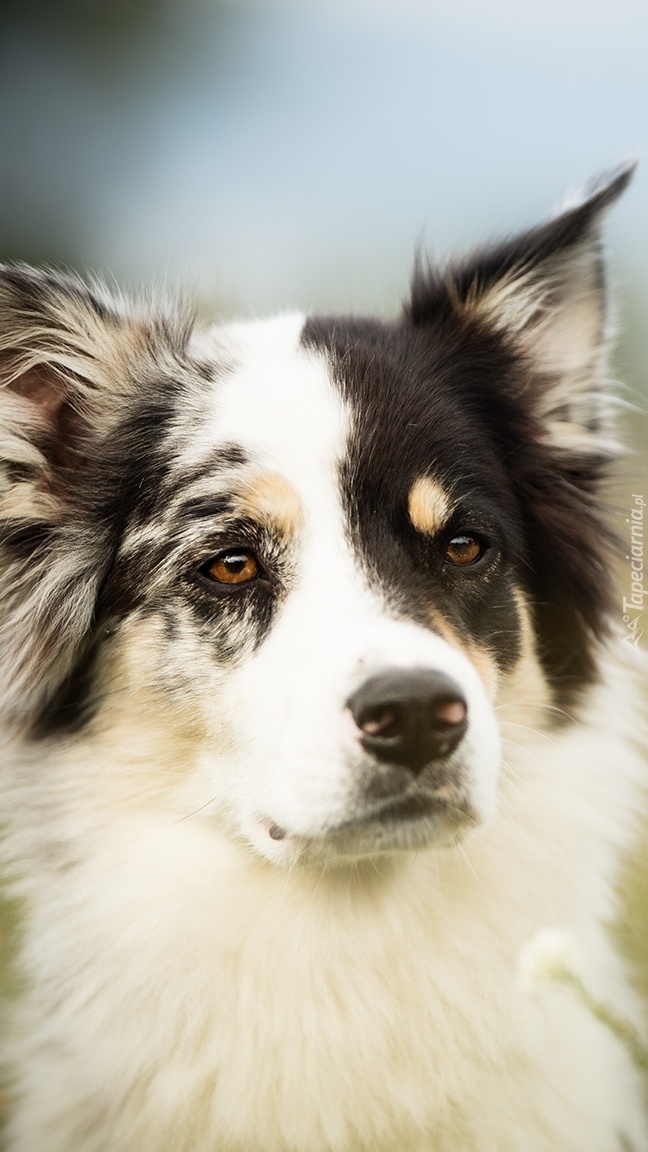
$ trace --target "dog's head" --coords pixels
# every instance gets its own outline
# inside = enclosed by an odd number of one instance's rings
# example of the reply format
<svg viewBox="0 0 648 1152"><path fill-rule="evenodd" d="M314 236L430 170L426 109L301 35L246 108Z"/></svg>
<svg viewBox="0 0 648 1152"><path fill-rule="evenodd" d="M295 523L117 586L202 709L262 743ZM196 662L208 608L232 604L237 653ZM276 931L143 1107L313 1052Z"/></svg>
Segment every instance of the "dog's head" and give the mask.
<svg viewBox="0 0 648 1152"><path fill-rule="evenodd" d="M10 267L0 272L0 393L4 588L2 690L7 723L29 741L100 741L128 720L140 732L135 752L125 736L112 744L117 758L153 761L159 747L176 747L176 775L160 764L166 790L191 788L205 817L273 860L346 856L450 842L493 811L499 763L501 710L513 707L518 723L538 723L539 709L570 706L593 677L609 599L608 564L595 491L611 451L603 394L605 307L600 234L601 215L627 185L632 170L625 167L550 222L439 271L418 266L409 305L395 322L289 317L199 331L178 311L137 308L73 279Z"/></svg>

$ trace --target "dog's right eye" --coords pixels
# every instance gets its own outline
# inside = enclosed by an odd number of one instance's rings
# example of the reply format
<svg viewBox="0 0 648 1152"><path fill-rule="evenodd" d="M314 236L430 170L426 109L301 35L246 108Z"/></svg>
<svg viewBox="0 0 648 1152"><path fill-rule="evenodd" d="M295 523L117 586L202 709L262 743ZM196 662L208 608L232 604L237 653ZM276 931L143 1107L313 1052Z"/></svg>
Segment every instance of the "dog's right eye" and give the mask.
<svg viewBox="0 0 648 1152"><path fill-rule="evenodd" d="M467 533L462 533L453 537L446 546L444 556L445 561L456 566L468 566L474 564L484 555L486 548L484 542L474 535Z"/></svg>
<svg viewBox="0 0 648 1152"><path fill-rule="evenodd" d="M253 552L245 549L229 549L219 553L204 567L203 571L206 576L217 583L229 585L242 585L250 583L258 577L261 571L261 566Z"/></svg>

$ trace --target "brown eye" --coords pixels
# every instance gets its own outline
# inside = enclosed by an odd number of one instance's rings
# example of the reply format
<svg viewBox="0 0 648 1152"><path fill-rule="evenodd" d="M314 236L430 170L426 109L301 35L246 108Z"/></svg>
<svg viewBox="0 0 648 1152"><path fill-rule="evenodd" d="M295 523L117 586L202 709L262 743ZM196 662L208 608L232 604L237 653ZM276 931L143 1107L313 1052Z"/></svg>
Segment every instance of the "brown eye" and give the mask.
<svg viewBox="0 0 648 1152"><path fill-rule="evenodd" d="M444 559L451 564L462 566L473 564L480 559L486 549L483 543L473 535L465 534L459 534L451 539L445 548Z"/></svg>
<svg viewBox="0 0 648 1152"><path fill-rule="evenodd" d="M260 565L253 553L243 549L233 549L219 553L204 571L212 579L220 583L231 585L240 585L248 583L255 579L260 571Z"/></svg>

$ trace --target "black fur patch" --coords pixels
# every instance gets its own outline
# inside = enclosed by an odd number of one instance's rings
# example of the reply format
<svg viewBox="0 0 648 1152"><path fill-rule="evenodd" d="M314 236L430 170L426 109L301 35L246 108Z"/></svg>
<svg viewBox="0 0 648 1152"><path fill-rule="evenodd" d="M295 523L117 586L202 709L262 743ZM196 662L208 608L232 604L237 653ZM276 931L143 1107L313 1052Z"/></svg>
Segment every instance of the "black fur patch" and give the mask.
<svg viewBox="0 0 648 1152"><path fill-rule="evenodd" d="M519 624L512 592L516 584L528 593L534 615L541 659L560 700L566 704L596 675L596 638L603 633L610 602L610 581L605 529L598 504L590 497L603 472L603 461L596 453L570 462L540 441L523 377L528 368L504 338L480 325L462 321L434 279L425 308L420 275L416 284L418 325L408 318L393 324L337 319L308 321L302 340L328 352L339 387L353 408L354 422L342 479L351 532L357 549L392 600L415 619L424 620L430 602L479 643L489 648L503 668L510 666L519 653ZM439 567L438 556L427 559L406 514L407 495L414 481L423 474L438 479L460 504L461 514L453 518L452 529L485 527L493 532L501 547L500 567L487 579L465 580L463 571L450 583Z"/></svg>
<svg viewBox="0 0 648 1152"><path fill-rule="evenodd" d="M483 374L487 368L495 380L515 370L507 350L489 335L474 331L471 339L441 324L431 338L405 322L392 324L336 319L308 321L303 334L304 343L327 350L338 385L354 413L347 458L340 477L355 553L396 611L430 627L432 607L442 613L456 629L489 649L501 667L509 667L519 655L519 624L512 579L524 548L520 518L498 442L500 422L496 408L489 423L484 421ZM424 538L412 526L407 511L410 489L420 476L434 477L451 494L457 510L439 540ZM479 576L449 567L443 560L443 544L461 529L484 533L492 543L492 561Z"/></svg>

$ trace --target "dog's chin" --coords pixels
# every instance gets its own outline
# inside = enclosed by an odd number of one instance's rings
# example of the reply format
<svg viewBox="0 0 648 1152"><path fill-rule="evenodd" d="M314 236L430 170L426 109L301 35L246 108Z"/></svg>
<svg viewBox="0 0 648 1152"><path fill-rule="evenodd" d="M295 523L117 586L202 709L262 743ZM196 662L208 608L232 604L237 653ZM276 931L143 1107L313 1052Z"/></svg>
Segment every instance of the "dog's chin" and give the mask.
<svg viewBox="0 0 648 1152"><path fill-rule="evenodd" d="M451 847L459 843L483 820L465 797L455 797L450 801L437 797L409 796L394 802L355 813L347 819L316 834L298 835L266 818L258 819L254 835L250 837L253 848L267 860L279 864L335 863L396 853Z"/></svg>

